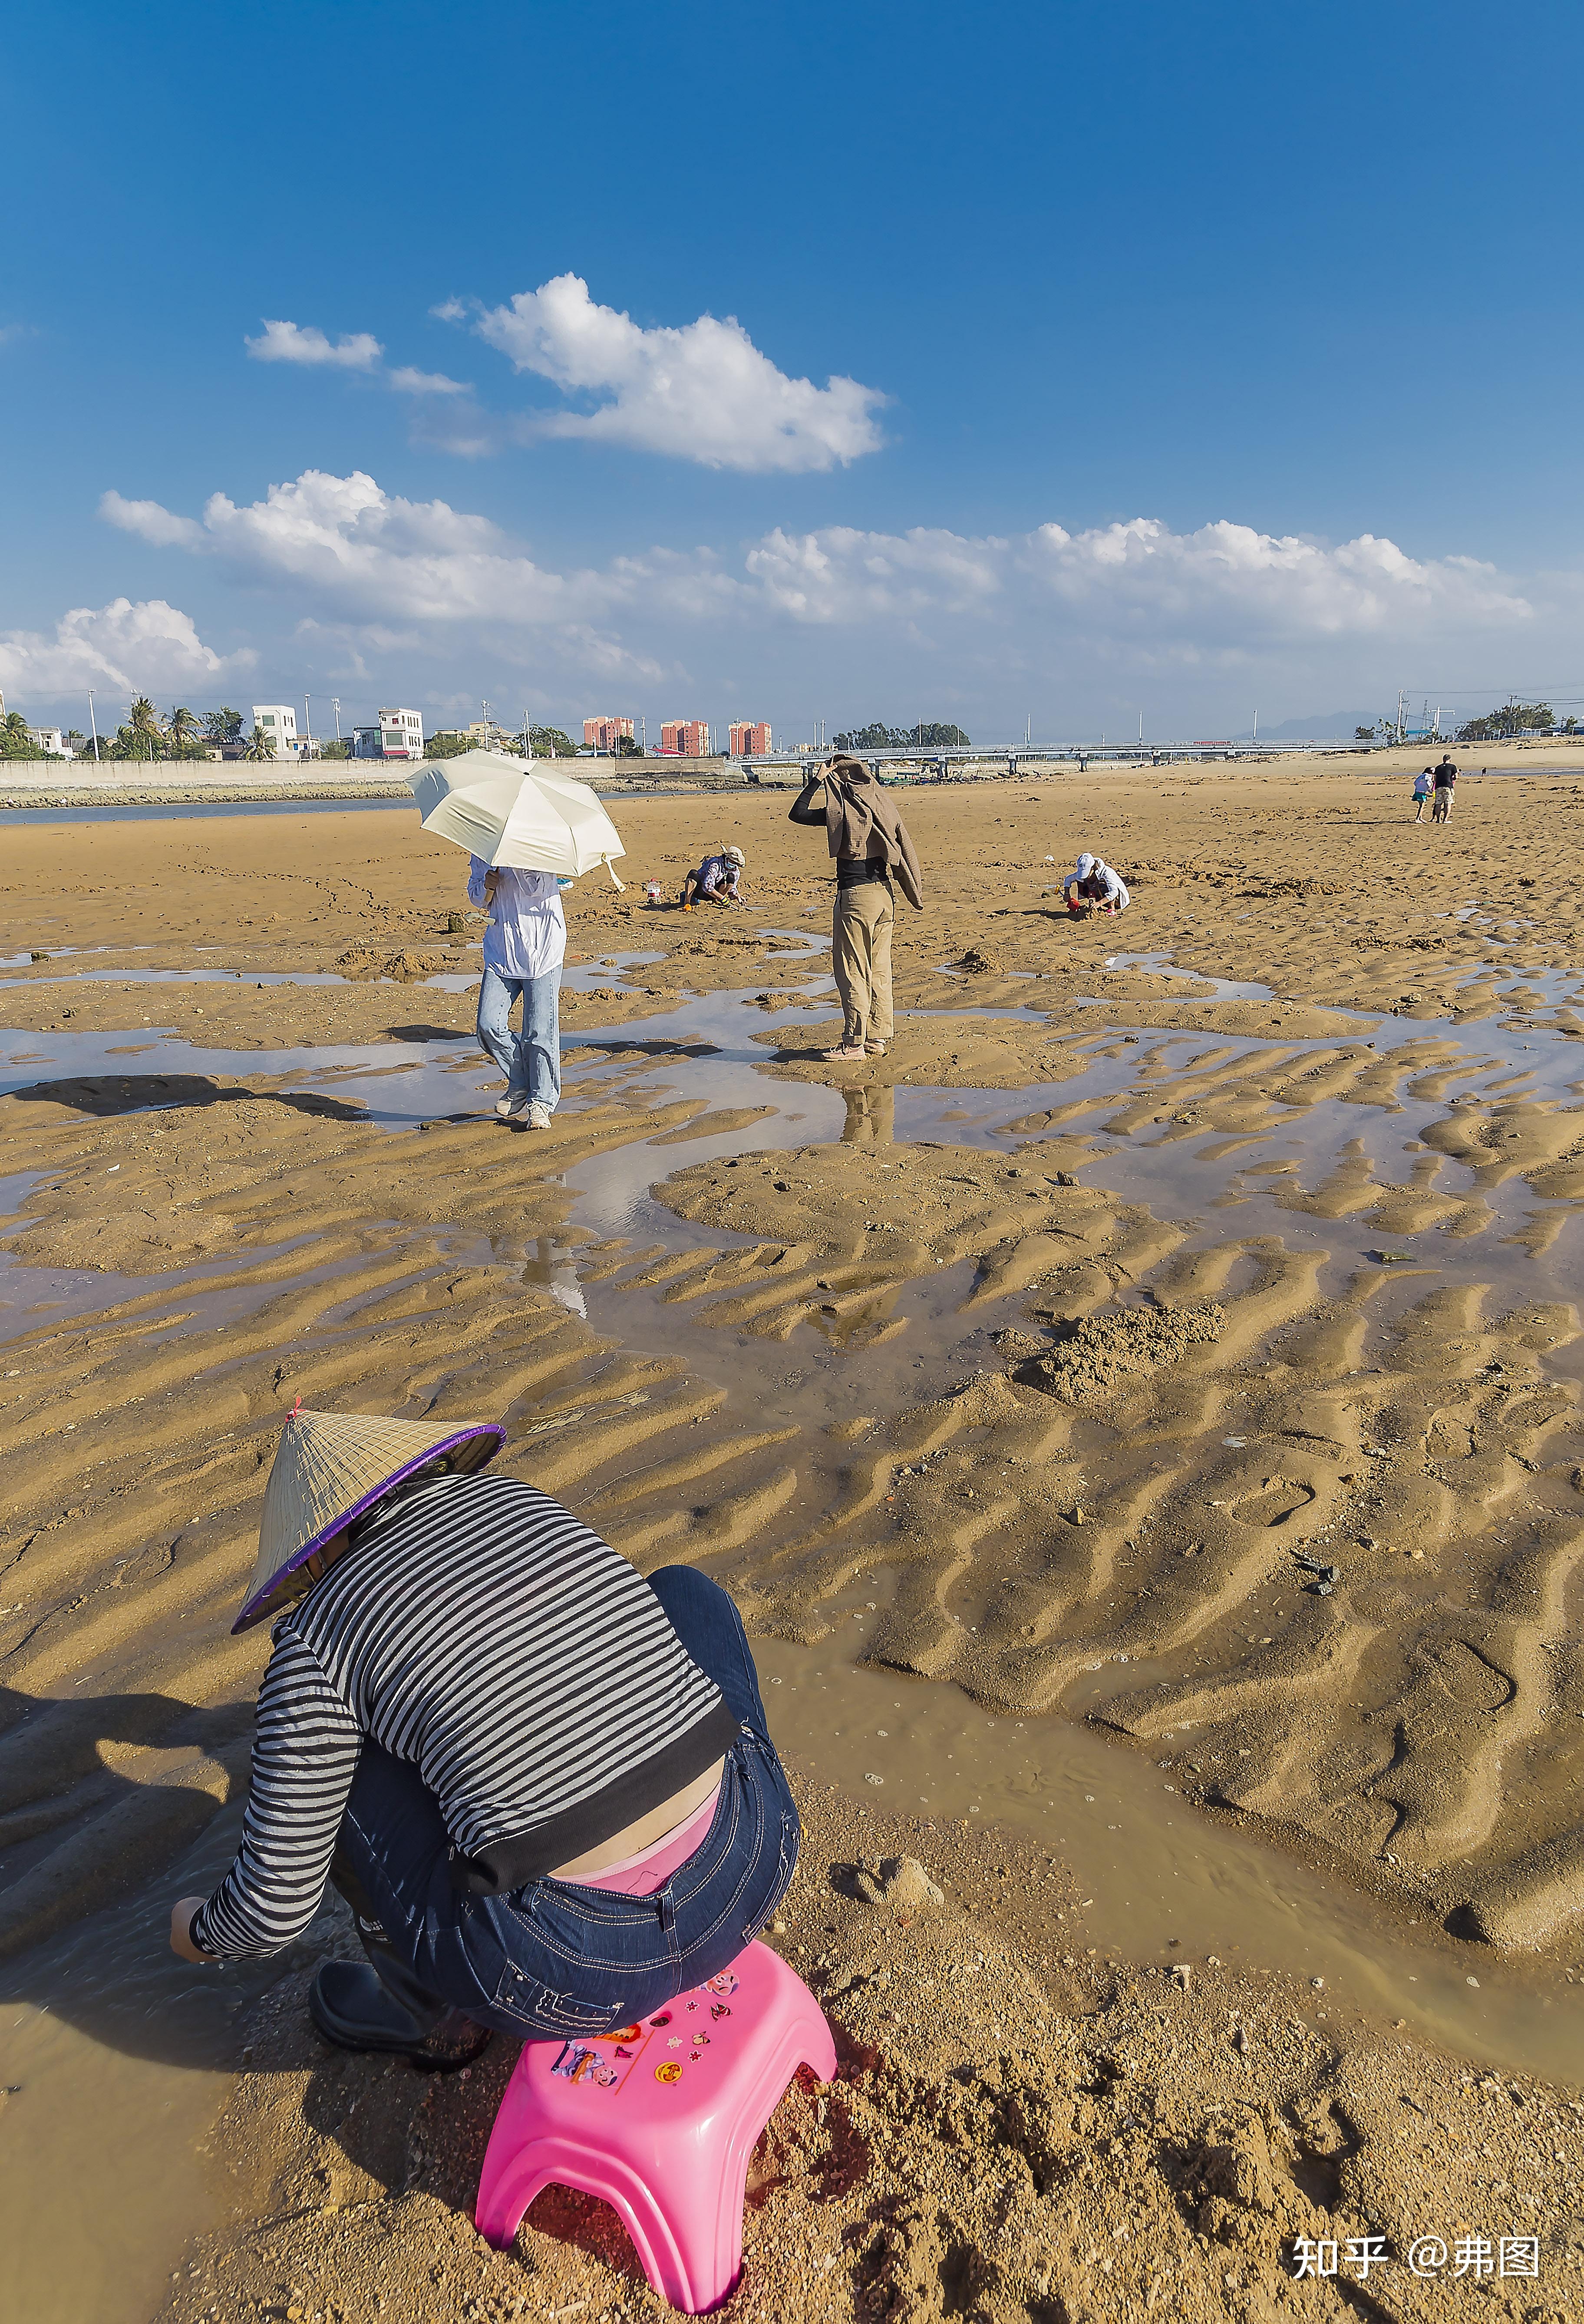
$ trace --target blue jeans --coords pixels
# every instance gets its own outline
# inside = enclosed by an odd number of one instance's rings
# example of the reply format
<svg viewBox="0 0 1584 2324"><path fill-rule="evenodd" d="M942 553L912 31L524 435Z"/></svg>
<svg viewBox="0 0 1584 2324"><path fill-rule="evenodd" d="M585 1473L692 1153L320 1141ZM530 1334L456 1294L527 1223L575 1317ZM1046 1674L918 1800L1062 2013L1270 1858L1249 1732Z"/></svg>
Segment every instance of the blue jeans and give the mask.
<svg viewBox="0 0 1584 2324"><path fill-rule="evenodd" d="M558 1015L559 967L532 980L511 977L485 964L479 997L476 1028L479 1042L506 1077L510 1093L555 1109L561 1093ZM520 1035L511 1033L510 1013L520 995L522 1002L522 1029Z"/></svg>
<svg viewBox="0 0 1584 2324"><path fill-rule="evenodd" d="M716 1683L741 1728L726 1758L716 1812L705 1839L653 1896L634 1897L544 1877L501 1897L465 1895L450 1882L451 1843L438 1806L414 1766L365 1739L337 1842L337 1880L378 1923L384 1942L369 1949L377 1968L391 1958L399 1974L386 1981L410 2008L426 1997L520 2040L598 2034L640 2018L723 1969L765 1925L793 1877L800 1836L797 1810L769 1733L751 1650L735 1604L721 1587L694 1569L674 1565L649 1578L674 1628L695 1662Z"/></svg>

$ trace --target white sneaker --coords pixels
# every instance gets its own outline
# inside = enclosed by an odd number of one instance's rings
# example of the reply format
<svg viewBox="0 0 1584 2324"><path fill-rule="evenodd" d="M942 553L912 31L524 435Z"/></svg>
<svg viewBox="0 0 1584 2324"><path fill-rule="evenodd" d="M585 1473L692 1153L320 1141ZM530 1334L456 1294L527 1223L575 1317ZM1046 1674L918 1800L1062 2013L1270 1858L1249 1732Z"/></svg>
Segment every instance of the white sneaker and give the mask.
<svg viewBox="0 0 1584 2324"><path fill-rule="evenodd" d="M551 1125L551 1112L549 1108L540 1101L529 1103L526 1113L527 1126L531 1130L548 1130Z"/></svg>
<svg viewBox="0 0 1584 2324"><path fill-rule="evenodd" d="M502 1120L510 1118L513 1111L520 1107L523 1102L520 1094L509 1093L495 1102L494 1111L497 1116Z"/></svg>

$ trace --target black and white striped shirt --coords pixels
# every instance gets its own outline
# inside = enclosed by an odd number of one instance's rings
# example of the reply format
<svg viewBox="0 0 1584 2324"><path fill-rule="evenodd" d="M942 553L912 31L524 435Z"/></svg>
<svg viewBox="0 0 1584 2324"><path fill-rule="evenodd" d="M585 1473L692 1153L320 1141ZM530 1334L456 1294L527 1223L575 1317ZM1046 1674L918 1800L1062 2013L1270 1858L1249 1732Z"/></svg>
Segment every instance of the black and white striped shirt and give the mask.
<svg viewBox="0 0 1584 2324"><path fill-rule="evenodd" d="M348 1551L278 1623L261 1693L242 1846L224 1883L194 1916L192 1937L204 1952L225 1957L270 1955L300 1934L318 1909L364 1738L414 1766L437 1800L456 1852L452 1877L476 1892L509 1891L591 1849L674 1795L732 1747L738 1726L714 1683L688 1657L654 1593L628 1562L544 1492L504 1477L436 1479L364 1523Z"/></svg>

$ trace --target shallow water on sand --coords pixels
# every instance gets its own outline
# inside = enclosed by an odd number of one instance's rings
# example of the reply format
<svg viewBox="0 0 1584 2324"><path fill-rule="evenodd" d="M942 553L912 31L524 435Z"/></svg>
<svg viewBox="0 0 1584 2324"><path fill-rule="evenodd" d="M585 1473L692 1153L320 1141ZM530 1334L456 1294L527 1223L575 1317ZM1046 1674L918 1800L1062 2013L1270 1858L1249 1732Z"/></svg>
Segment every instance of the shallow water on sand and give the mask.
<svg viewBox="0 0 1584 2324"><path fill-rule="evenodd" d="M1059 1082L998 1089L778 1079L756 1003L731 991L691 999L632 1023L578 1028L566 1075L572 1119L616 1081L754 1120L658 1148L643 1132L571 1168L568 1232L537 1239L521 1275L631 1352L678 1356L749 1425L769 1408L797 1428L807 1492L816 1506L846 1454L827 1431L852 1407L852 1348L862 1344L864 1409L890 1413L996 1362L992 1334L1023 1312L1026 1290L962 1309L974 1262L942 1266L900 1286L884 1314L907 1330L875 1341L863 1321L809 1320L779 1342L719 1325L634 1281L638 1245L674 1253L751 1241L679 1218L651 1189L680 1164L822 1144L948 1144L1009 1155L1044 1136L1088 1139L1081 1181L1189 1223L1189 1248L1239 1235L1280 1237L1289 1250L1327 1250L1322 1292L1391 1238L1376 1227L1284 1206L1283 1191L1315 1185L1353 1148L1384 1178L1397 1176L1450 1099L1402 1084L1389 1106L1325 1099L1254 1134L1182 1133L1183 1086L1207 1062L1277 1051L1285 1059L1422 1043L1459 1091L1576 1100L1581 1055L1561 1028L1382 1018L1361 1040L1238 1037L1159 1028L1089 1036ZM842 1591L839 1630L817 1646L764 1637L757 1646L778 1739L815 1775L907 1812L1000 1822L1034 1836L1073 1867L1084 1901L1080 1925L1050 1940L1136 1959L1220 1958L1312 1979L1316 2016L1331 1996L1401 2017L1419 2034L1508 2070L1584 2081L1584 2039L1575 1986L1381 1914L1345 1882L1185 1803L1171 1767L1073 1717L994 1715L952 1686L858 1662L891 1585L881 1574ZM195 2151L222 2093L234 2017L278 1967L207 1978L174 1961L164 1946L162 1913L143 1897L5 1966L3 2080L22 2089L0 2112L0 2225L25 2313L71 2324L138 2324L207 2200ZM0 1090L65 1095L105 1114L195 1102L228 1080L263 1082L286 1102L345 1107L391 1134L488 1111L494 1071L461 1037L393 1060L391 1042L247 1053L196 1047L152 1028L139 1035L0 1033ZM229 1286L218 1264L136 1277L18 1265L0 1235L0 1336L128 1300L173 1331L226 1323L281 1287ZM1422 1294L1427 1268L1441 1284L1487 1279L1493 1240L1547 1207L1517 1175L1486 1193L1497 1223L1472 1240L1431 1230L1381 1294L1383 1314ZM1581 1270L1572 1228L1541 1254L1503 1247L1504 1299L1574 1299ZM160 1885L161 1897L210 1886L234 1846L240 1810L226 1809ZM810 954L811 982L773 1019L787 1041L830 1012L817 937L787 930L787 955ZM1068 1709L1090 1712L1151 1672L1121 1655L1093 1664ZM1161 1115L1125 1135L1106 1120L1142 1077L1161 1093ZM629 953L578 965L583 989L595 991L655 955ZM631 1262L580 1265L589 1235L632 1242ZM1473 1172L1446 1158L1437 1191L1465 1195ZM1265 990L1178 971L1234 1000L1265 998ZM32 1178L0 1180L0 1213L14 1213ZM1036 1132L1031 1118L1059 1108L1062 1122Z"/></svg>

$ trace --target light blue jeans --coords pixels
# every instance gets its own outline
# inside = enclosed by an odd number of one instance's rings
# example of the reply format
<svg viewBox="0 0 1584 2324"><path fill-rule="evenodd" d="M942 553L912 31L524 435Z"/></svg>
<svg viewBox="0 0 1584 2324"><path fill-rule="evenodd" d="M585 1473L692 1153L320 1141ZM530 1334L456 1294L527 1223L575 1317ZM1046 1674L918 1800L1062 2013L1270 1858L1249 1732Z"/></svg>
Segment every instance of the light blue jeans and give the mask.
<svg viewBox="0 0 1584 2324"><path fill-rule="evenodd" d="M479 1042L506 1077L510 1094L556 1109L561 1092L558 1013L559 967L534 979L511 978L485 964L479 998L476 1028ZM510 1012L520 996L523 1004L521 1034L511 1032Z"/></svg>

